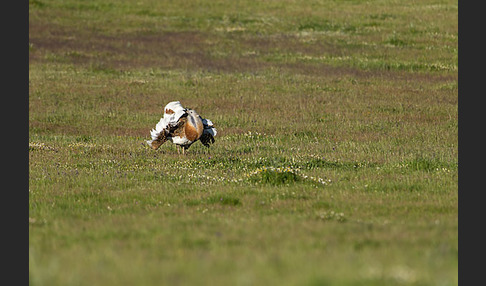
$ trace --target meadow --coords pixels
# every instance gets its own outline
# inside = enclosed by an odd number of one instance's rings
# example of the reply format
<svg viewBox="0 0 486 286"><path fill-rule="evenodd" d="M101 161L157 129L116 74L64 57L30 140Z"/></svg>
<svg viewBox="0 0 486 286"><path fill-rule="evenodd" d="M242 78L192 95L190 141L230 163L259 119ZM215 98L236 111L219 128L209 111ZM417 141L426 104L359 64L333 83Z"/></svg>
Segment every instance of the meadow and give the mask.
<svg viewBox="0 0 486 286"><path fill-rule="evenodd" d="M157 0L121 1L29 0L29 285L458 285L458 2L446 0L406 1L275 1L161 1ZM178 100L214 123L219 133L210 149L197 142L183 155L178 155L175 146L167 142L155 151L145 145L167 102Z"/></svg>

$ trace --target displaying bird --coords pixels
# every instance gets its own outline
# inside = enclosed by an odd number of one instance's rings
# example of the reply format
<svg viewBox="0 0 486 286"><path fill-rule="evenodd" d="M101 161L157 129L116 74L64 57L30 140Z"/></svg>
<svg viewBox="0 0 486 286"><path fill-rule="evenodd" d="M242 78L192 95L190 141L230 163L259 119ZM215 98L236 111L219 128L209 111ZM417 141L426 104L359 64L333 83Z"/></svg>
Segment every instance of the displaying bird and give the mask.
<svg viewBox="0 0 486 286"><path fill-rule="evenodd" d="M178 153L180 153L179 145L182 150L182 154L185 154L185 150L189 148L193 143L199 140L204 146L208 147L215 141L214 137L218 133L209 119L204 119L194 110L183 107L179 101L174 101L167 104L164 109L164 115L151 131L151 140L146 141L154 150L158 149L166 140L176 144Z"/></svg>

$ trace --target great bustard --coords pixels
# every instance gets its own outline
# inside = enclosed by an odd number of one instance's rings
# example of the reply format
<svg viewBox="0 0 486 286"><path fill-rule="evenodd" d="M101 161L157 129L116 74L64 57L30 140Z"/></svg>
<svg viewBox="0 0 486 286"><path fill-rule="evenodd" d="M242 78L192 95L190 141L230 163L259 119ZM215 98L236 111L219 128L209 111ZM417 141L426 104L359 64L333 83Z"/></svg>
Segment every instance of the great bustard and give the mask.
<svg viewBox="0 0 486 286"><path fill-rule="evenodd" d="M185 149L188 149L194 142L199 141L208 148L214 141L214 137L218 133L209 119L204 119L194 110L183 107L179 101L174 101L167 104L164 109L164 115L151 131L151 139L146 142L155 150L159 148L164 142L169 141L181 147L182 149L182 154L185 154ZM179 154L180 150L178 146L177 150Z"/></svg>

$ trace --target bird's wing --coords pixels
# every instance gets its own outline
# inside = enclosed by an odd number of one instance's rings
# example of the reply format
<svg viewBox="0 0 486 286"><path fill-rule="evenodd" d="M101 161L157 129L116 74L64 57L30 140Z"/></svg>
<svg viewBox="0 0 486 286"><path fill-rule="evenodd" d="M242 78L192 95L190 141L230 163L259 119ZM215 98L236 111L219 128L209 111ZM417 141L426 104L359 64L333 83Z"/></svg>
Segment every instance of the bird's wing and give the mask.
<svg viewBox="0 0 486 286"><path fill-rule="evenodd" d="M153 149L157 149L169 138L167 138L179 125L179 119L182 117L187 115L185 109L178 109L173 113L167 114L166 112L156 125L154 129L152 129L150 133L151 135L151 140L146 141Z"/></svg>
<svg viewBox="0 0 486 286"><path fill-rule="evenodd" d="M210 119L202 119L204 130L203 129L203 134L205 133L209 133L210 135L215 136L217 135L217 131Z"/></svg>
<svg viewBox="0 0 486 286"><path fill-rule="evenodd" d="M164 109L164 117L168 115L170 115L186 111L186 108L183 107L179 101L174 101L167 104Z"/></svg>
<svg viewBox="0 0 486 286"><path fill-rule="evenodd" d="M208 147L215 142L214 137L217 133L217 131L212 122L208 119L202 119L203 125L203 133L200 138L201 143L205 146Z"/></svg>
<svg viewBox="0 0 486 286"><path fill-rule="evenodd" d="M203 122L204 129L203 133L208 133L212 135L212 136L216 136L217 133L218 135L218 131L214 127L213 122L210 121L212 120L202 118L202 122Z"/></svg>

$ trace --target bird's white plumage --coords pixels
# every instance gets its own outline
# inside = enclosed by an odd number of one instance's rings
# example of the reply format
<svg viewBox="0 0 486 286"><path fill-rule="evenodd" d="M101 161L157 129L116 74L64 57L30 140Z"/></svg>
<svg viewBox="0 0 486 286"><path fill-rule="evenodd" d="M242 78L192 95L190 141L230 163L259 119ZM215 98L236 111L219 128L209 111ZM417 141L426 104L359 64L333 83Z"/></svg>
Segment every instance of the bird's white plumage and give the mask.
<svg viewBox="0 0 486 286"><path fill-rule="evenodd" d="M156 125L155 128L151 130L151 136L152 140L147 141L150 145L152 141L156 139L160 132L167 128L171 125L176 125L181 116L185 114L186 110L180 103L179 101L175 101L167 104L164 109L164 114L163 116ZM167 113L170 109L174 113Z"/></svg>
<svg viewBox="0 0 486 286"><path fill-rule="evenodd" d="M169 114L167 113L170 109L171 110L175 113L185 112L186 110L187 109L183 107L179 101L174 101L167 104L164 109L164 115Z"/></svg>

